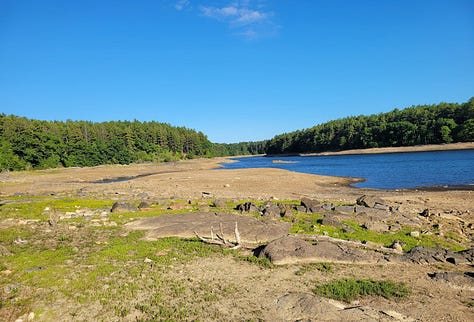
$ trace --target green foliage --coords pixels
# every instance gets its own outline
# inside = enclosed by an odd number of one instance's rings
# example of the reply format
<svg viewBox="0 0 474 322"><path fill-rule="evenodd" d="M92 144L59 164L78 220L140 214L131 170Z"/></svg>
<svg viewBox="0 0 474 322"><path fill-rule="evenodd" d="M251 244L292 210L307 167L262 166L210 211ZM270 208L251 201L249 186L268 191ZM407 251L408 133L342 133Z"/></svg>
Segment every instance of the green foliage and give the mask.
<svg viewBox="0 0 474 322"><path fill-rule="evenodd" d="M411 293L407 286L401 283L397 283L392 281L377 281L362 279L340 279L326 284L318 285L312 290L315 294L330 298L347 302L363 297L372 296L381 296L388 299L393 298L402 298L407 296Z"/></svg>
<svg viewBox="0 0 474 322"><path fill-rule="evenodd" d="M214 151L216 156L231 156L254 155L261 154L265 153L265 149L267 142L265 139L265 141L249 142L243 142L227 144L222 143L218 144L214 144Z"/></svg>
<svg viewBox="0 0 474 322"><path fill-rule="evenodd" d="M376 115L349 117L324 123L305 130L277 135L266 143L265 152L269 154L304 153L395 146L407 146L427 144L435 144L457 142L469 142L474 141L474 97L464 104L451 103L442 103L435 105L416 106L400 110L396 109L390 112Z"/></svg>
<svg viewBox="0 0 474 322"><path fill-rule="evenodd" d="M292 220L293 224L290 233L325 235L345 240L357 240L363 242L373 242L388 247L396 241L400 241L405 251L408 251L418 245L428 247L438 247L450 249L454 251L459 251L465 249L460 241L451 233L444 237L433 235L423 234L418 237L414 237L409 234L412 230L407 226L396 232L382 233L365 229L361 227L357 222L347 221L342 222L348 229L330 226L326 226L321 224L322 215L318 214L304 213L298 213Z"/></svg>
<svg viewBox="0 0 474 322"><path fill-rule="evenodd" d="M214 146L203 133L182 127L174 127L167 124L155 122L122 121L97 123L82 121L69 121L64 122L32 120L12 115L0 114L0 170L24 170L30 167L37 168L49 168L61 166L94 166L104 164L128 164L132 162L171 161L188 158L215 156Z"/></svg>

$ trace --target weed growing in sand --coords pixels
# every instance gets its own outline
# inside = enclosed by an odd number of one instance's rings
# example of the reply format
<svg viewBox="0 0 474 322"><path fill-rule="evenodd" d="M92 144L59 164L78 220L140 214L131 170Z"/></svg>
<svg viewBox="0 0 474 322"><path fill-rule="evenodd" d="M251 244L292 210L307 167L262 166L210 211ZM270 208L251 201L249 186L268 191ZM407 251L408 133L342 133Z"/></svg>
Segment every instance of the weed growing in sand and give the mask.
<svg viewBox="0 0 474 322"><path fill-rule="evenodd" d="M326 284L318 285L313 290L314 294L326 297L347 302L350 302L361 297L374 296L381 296L388 299L393 298L402 298L409 295L410 291L406 285L388 280L389 281L376 281L364 279L340 279Z"/></svg>
<svg viewBox="0 0 474 322"><path fill-rule="evenodd" d="M300 267L295 273L295 275L300 276L301 276L308 272L316 270L326 273L332 272L334 270L334 266L332 263L326 262L320 262L322 263L317 263L307 264Z"/></svg>
<svg viewBox="0 0 474 322"><path fill-rule="evenodd" d="M276 266L267 258L259 258L255 256L238 256L237 259L254 264L266 269L274 268Z"/></svg>

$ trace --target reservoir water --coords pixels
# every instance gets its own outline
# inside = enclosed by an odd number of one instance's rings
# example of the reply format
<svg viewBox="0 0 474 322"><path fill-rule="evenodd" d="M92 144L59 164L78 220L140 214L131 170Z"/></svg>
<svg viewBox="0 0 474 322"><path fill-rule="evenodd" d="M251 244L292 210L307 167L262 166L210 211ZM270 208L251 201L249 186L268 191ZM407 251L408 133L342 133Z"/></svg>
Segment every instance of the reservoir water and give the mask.
<svg viewBox="0 0 474 322"><path fill-rule="evenodd" d="M384 189L398 189L424 187L446 187L462 185L474 186L474 150L456 150L450 151L413 152L401 153L344 155L330 156L290 156L264 157L260 156L254 157L232 158L238 162L223 164L224 169L263 168L279 168L297 172L324 175L362 178L366 180L353 185L357 187Z"/></svg>

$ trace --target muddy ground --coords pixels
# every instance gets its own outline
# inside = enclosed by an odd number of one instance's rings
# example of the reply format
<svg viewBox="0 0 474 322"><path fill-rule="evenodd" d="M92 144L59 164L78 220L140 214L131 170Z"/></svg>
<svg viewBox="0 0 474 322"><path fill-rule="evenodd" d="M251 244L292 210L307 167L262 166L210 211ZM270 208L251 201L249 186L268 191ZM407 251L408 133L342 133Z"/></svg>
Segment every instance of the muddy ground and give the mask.
<svg viewBox="0 0 474 322"><path fill-rule="evenodd" d="M0 319L9 321L22 320L108 321L163 320L291 321L354 320L379 321L474 321L474 289L472 281L472 264L455 264L444 262L422 264L400 261L373 263L335 263L326 271L301 264L265 267L238 258L252 255L251 249L243 249L230 253L211 253L182 261L178 255L168 258L173 248L169 246L145 256L138 250L129 249L126 259L113 257L111 247L134 232L125 225L136 225L142 216L152 218L155 210L160 208L160 213L185 213L199 224L199 214L217 212L211 205L214 200L222 200L230 206L220 210L228 214L242 215L231 208L239 202L251 200L257 202L290 200L296 203L304 197L335 205L353 205L362 194L381 198L414 223L412 230L429 234L436 224L438 236L465 249L473 247L474 204L473 191L431 191L411 190L389 191L353 188L348 185L356 180L296 173L275 169L222 170L219 165L228 159L212 159L160 164L120 165L5 173L0 174L1 221L0 228L4 235L1 240L0 269L1 292ZM401 299L388 299L381 297L365 297L348 304L315 296L312 292L314 285L339 278L390 280L405 283L412 290L408 297ZM83 221L65 216L66 211L58 210L52 216L49 209L28 220L28 215L14 215L8 205L35 202L35 198L111 201L101 209L89 208L92 220ZM72 251L60 266L64 272L61 284L50 286L42 279L59 278L54 274L48 277L48 258L38 266L31 259L31 267L20 256L31 247L38 247L38 254L57 249L65 243ZM76 285L99 265L101 252L111 258L111 270L98 274L93 284L97 291L85 290ZM149 203L152 208L121 216L109 214L111 202L121 200L137 205L142 201ZM242 214L263 222L290 227L291 221L261 218L256 214ZM447 272L466 274L467 278L459 281L432 277ZM132 240L142 247L157 242ZM419 215L429 208L429 218ZM75 294L67 294L68 282ZM152 297L161 289L160 300ZM188 214L195 212L196 218Z"/></svg>

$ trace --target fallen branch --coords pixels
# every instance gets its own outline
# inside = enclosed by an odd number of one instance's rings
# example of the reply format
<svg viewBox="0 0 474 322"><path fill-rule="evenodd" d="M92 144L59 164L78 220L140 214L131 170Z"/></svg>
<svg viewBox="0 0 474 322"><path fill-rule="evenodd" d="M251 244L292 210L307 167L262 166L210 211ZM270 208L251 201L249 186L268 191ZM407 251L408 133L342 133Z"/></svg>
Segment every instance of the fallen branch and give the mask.
<svg viewBox="0 0 474 322"><path fill-rule="evenodd" d="M238 224L239 223L235 222L234 232L235 236L235 242L228 240L226 240L224 236L222 223L220 223L220 234L216 234L216 235L218 239L214 239L214 234L212 225L211 227L211 238L207 238L200 236L195 230L194 233L202 242L209 244L217 245L225 247L229 247L231 249L236 249L241 248L242 245L240 233L238 229Z"/></svg>

